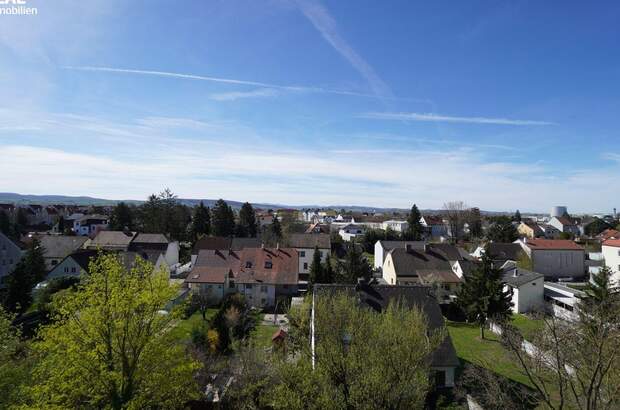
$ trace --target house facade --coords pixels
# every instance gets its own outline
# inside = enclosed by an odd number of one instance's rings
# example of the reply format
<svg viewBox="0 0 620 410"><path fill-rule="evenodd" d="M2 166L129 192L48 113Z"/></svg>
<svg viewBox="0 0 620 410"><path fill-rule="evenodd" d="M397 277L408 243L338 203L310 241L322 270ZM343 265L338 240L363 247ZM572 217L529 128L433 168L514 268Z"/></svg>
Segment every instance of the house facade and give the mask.
<svg viewBox="0 0 620 410"><path fill-rule="evenodd" d="M514 243L519 243L531 261L533 271L543 274L547 280L570 279L568 280L582 279L585 275L586 270L585 259L585 250L580 246L571 240L532 239L530 240L519 240Z"/></svg>
<svg viewBox="0 0 620 410"><path fill-rule="evenodd" d="M306 291L308 284L311 265L314 257L315 249L317 249L320 254L322 264L329 259L331 252L331 239L329 234L305 234L291 234L288 239L287 247L294 248L298 254L299 265L298 269L299 275L299 291Z"/></svg>
<svg viewBox="0 0 620 410"><path fill-rule="evenodd" d="M616 287L620 287L620 239L609 239L602 243L602 255L605 261L605 265L611 269L612 273L612 282Z"/></svg>
<svg viewBox="0 0 620 410"><path fill-rule="evenodd" d="M580 235L580 231L579 227L570 217L566 216L562 216L558 217L554 216L549 220L548 224L552 226L561 232L570 234L576 236Z"/></svg>
<svg viewBox="0 0 620 410"><path fill-rule="evenodd" d="M299 263L298 252L293 248L245 248L238 251L204 250L200 251L195 264L184 282L194 292L206 293L212 304L218 304L228 293L242 293L251 306L263 308L275 306L280 299L295 296L298 292Z"/></svg>
<svg viewBox="0 0 620 410"><path fill-rule="evenodd" d="M61 277L79 277L88 273L89 265L92 259L97 257L97 251L93 250L79 250L68 255L51 269L45 278L48 280Z"/></svg>
<svg viewBox="0 0 620 410"><path fill-rule="evenodd" d="M365 234L366 230L364 226L357 224L347 224L339 229L339 234L343 240L348 242L356 238Z"/></svg>
<svg viewBox="0 0 620 410"><path fill-rule="evenodd" d="M381 226L383 230L387 230L389 229L396 232L406 232L408 229L409 225L407 221L397 220L389 220L382 222Z"/></svg>
<svg viewBox="0 0 620 410"><path fill-rule="evenodd" d="M421 225L425 228L427 235L431 238L435 239L447 236L448 232L447 225L444 223L442 218L438 216L427 215L420 218Z"/></svg>
<svg viewBox="0 0 620 410"><path fill-rule="evenodd" d="M375 243L374 250L374 268L377 270L382 270L385 259L389 251L396 248L405 248L409 245L412 249L423 250L426 243L425 241L390 241L380 240Z"/></svg>
<svg viewBox="0 0 620 410"><path fill-rule="evenodd" d="M512 290L512 309L514 313L526 313L540 311L544 305L544 275L517 267L511 264L503 269L503 275L502 280L505 285L505 291L509 288Z"/></svg>
<svg viewBox="0 0 620 410"><path fill-rule="evenodd" d="M65 258L82 247L88 238L81 236L51 235L42 235L37 238L40 242L41 247L43 248L43 254L45 261L47 271L50 271Z"/></svg>

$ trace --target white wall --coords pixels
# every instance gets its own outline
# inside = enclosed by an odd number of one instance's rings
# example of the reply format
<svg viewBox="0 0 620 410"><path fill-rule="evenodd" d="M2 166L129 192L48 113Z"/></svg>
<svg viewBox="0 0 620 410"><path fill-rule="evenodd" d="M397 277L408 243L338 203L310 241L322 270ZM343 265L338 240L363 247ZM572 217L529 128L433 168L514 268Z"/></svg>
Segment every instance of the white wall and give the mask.
<svg viewBox="0 0 620 410"><path fill-rule="evenodd" d="M53 268L47 275L46 279L50 279L60 277L78 277L83 274L85 274L85 271L81 269L80 265L78 265L72 257L67 257L60 263Z"/></svg>
<svg viewBox="0 0 620 410"><path fill-rule="evenodd" d="M580 277L585 275L585 254L583 250L545 250L533 249L531 253L532 257L532 270L540 273L548 277L558 278L563 277Z"/></svg>
<svg viewBox="0 0 620 410"><path fill-rule="evenodd" d="M608 246L602 246L602 252L605 263L613 272L612 279L613 283L617 286L620 286L620 247Z"/></svg>
<svg viewBox="0 0 620 410"><path fill-rule="evenodd" d="M513 295L512 299L513 305L512 310L516 313L526 313L538 310L544 306L544 281L542 277L533 281L525 284L517 288L513 288Z"/></svg>
<svg viewBox="0 0 620 410"><path fill-rule="evenodd" d="M299 261L299 273L306 274L310 272L310 269L314 255L314 248L294 248L298 251ZM325 262L328 258L330 251L329 249L318 249L322 253L321 257L321 261Z"/></svg>

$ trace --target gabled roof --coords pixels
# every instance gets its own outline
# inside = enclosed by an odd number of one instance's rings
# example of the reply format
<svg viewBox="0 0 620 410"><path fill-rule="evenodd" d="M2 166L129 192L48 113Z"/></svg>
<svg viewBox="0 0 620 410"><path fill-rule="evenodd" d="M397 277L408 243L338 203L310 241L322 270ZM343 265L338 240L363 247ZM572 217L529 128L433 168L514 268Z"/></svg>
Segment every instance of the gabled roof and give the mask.
<svg viewBox="0 0 620 410"><path fill-rule="evenodd" d="M390 250L389 255L391 255L396 275L399 280L416 280L427 281L431 279L431 276L436 280L440 282L445 279L448 283L457 282L461 281L454 273L451 265L448 259L444 256L434 252L422 252L415 250L410 250L399 248Z"/></svg>
<svg viewBox="0 0 620 410"><path fill-rule="evenodd" d="M187 283L224 283L227 274L232 273L234 282L250 284L256 283L296 285L298 281L298 252L292 248L245 248L239 251L231 250L200 250L194 266L186 279Z"/></svg>
<svg viewBox="0 0 620 410"><path fill-rule="evenodd" d="M50 235L43 235L38 238L42 247L44 248L44 256L48 258L63 258L82 247L88 238L80 236Z"/></svg>
<svg viewBox="0 0 620 410"><path fill-rule="evenodd" d="M313 248L317 247L320 249L331 249L331 240L329 234L303 233L305 234L293 234L289 236L288 242L288 246L295 248Z"/></svg>
<svg viewBox="0 0 620 410"><path fill-rule="evenodd" d="M72 258L84 271L89 272L89 264L92 259L97 257L97 250L80 250L71 254L66 258Z"/></svg>
<svg viewBox="0 0 620 410"><path fill-rule="evenodd" d="M576 225L575 224L575 222L568 217L564 216L559 216L561 217L553 217L556 219L564 226Z"/></svg>
<svg viewBox="0 0 620 410"><path fill-rule="evenodd" d="M620 239L620 231L619 231L615 229L606 229L597 236L603 240L612 239Z"/></svg>
<svg viewBox="0 0 620 410"><path fill-rule="evenodd" d="M400 248L406 249L408 244L413 249L423 250L426 243L425 241L393 241L379 240L378 242L382 248L386 251L393 249Z"/></svg>
<svg viewBox="0 0 620 410"><path fill-rule="evenodd" d="M110 231L101 231L93 238L88 246L90 248L115 249L122 248L126 249L137 234L136 232Z"/></svg>
<svg viewBox="0 0 620 410"><path fill-rule="evenodd" d="M260 248L262 244L261 238L238 238L222 237L206 236L199 239L195 244L192 251L193 256L199 254L200 250L226 250L231 249L237 251L246 248Z"/></svg>
<svg viewBox="0 0 620 410"><path fill-rule="evenodd" d="M539 273L519 268L513 267L509 267L506 269L504 269L502 278L503 282L512 287L518 288L526 284L541 278L544 278L544 275Z"/></svg>
<svg viewBox="0 0 620 410"><path fill-rule="evenodd" d="M463 260L464 256L457 246L451 244L445 243L433 243L427 245L427 253L436 253L446 259L450 261L456 261Z"/></svg>
<svg viewBox="0 0 620 410"><path fill-rule="evenodd" d="M166 245L170 242L166 235L162 234L154 233L156 234L150 233L138 233L135 237L132 242L134 244L166 244Z"/></svg>
<svg viewBox="0 0 620 410"><path fill-rule="evenodd" d="M338 292L346 293L359 298L360 304L380 312L385 310L390 302L400 301L410 307L416 307L424 313L428 322L429 329L434 330L442 328L444 324L443 316L437 300L432 294L428 286L392 285L370 285L366 284L354 285L337 285L315 284L314 289L315 295L325 295L329 297ZM455 367L460 364L450 337L446 331L446 337L432 356L431 365L435 367Z"/></svg>
<svg viewBox="0 0 620 410"><path fill-rule="evenodd" d="M523 244L533 250L579 250L583 251L584 249L573 241L572 240L546 239L529 239Z"/></svg>

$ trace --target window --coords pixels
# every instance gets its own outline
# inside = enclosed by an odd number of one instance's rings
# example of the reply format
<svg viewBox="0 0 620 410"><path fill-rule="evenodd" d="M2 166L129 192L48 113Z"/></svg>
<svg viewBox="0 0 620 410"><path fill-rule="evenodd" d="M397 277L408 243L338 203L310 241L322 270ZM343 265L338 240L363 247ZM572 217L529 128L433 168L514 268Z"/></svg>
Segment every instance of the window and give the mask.
<svg viewBox="0 0 620 410"><path fill-rule="evenodd" d="M265 261L265 264L264 265L266 269L271 269L272 267L272 261Z"/></svg>
<svg viewBox="0 0 620 410"><path fill-rule="evenodd" d="M319 251L319 254L322 259L323 256L323 251Z"/></svg>
<svg viewBox="0 0 620 410"><path fill-rule="evenodd" d="M306 261L303 265L303 269L306 270L308 269L308 264Z"/></svg>
<svg viewBox="0 0 620 410"><path fill-rule="evenodd" d="M266 299L264 298L261 299L261 303L263 306L266 302Z"/></svg>
<svg viewBox="0 0 620 410"><path fill-rule="evenodd" d="M74 267L72 267L71 270L72 273L76 273L76 268Z"/></svg>
<svg viewBox="0 0 620 410"><path fill-rule="evenodd" d="M229 284L229 288L234 288L235 286L235 285L234 281L231 280Z"/></svg>
<svg viewBox="0 0 620 410"><path fill-rule="evenodd" d="M244 286L247 288L245 289L252 289L252 284L248 284Z"/></svg>
<svg viewBox="0 0 620 410"><path fill-rule="evenodd" d="M300 251L300 257L305 257L305 251Z"/></svg>
<svg viewBox="0 0 620 410"><path fill-rule="evenodd" d="M65 267L64 270L65 273L68 273L69 272L69 268L67 267Z"/></svg>
<svg viewBox="0 0 620 410"><path fill-rule="evenodd" d="M252 268L252 263L251 261L247 261L245 265L246 268Z"/></svg>
<svg viewBox="0 0 620 410"><path fill-rule="evenodd" d="M267 287L268 286L262 285L260 289L262 293L266 293L268 292Z"/></svg>

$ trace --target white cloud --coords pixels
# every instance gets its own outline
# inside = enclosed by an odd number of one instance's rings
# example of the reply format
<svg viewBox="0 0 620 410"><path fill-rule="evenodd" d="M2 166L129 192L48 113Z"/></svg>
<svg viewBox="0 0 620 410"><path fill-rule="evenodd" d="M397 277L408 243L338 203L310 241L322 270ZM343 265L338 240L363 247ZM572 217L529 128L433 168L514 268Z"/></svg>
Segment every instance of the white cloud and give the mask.
<svg viewBox="0 0 620 410"><path fill-rule="evenodd" d="M253 90L244 92L235 92L215 93L210 95L210 99L218 101L234 101L240 99L249 98L272 97L278 94L275 89L267 88L261 88Z"/></svg>
<svg viewBox="0 0 620 410"><path fill-rule="evenodd" d="M485 124L508 125L526 126L529 125L553 125L553 122L530 120L511 119L499 118L473 117L452 116L440 115L429 113L410 113L400 112L396 113L384 112L373 112L360 115L363 118L386 120L414 121L433 122L443 122L462 123Z"/></svg>
<svg viewBox="0 0 620 410"><path fill-rule="evenodd" d="M376 73L374 69L356 52L340 34L336 22L325 7L316 0L297 0L297 3L302 12L330 45L344 58L366 79L374 93L378 96L389 97L393 96L390 89Z"/></svg>
<svg viewBox="0 0 620 410"><path fill-rule="evenodd" d="M604 153L602 156L602 158L608 160L620 163L620 154L618 153Z"/></svg>

